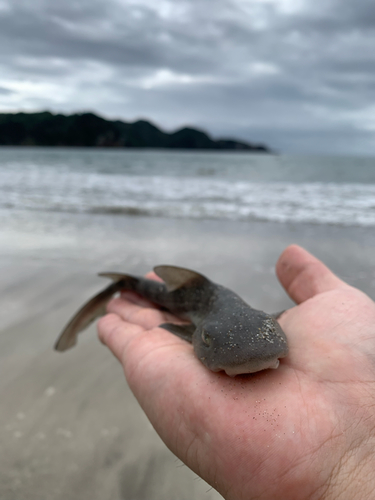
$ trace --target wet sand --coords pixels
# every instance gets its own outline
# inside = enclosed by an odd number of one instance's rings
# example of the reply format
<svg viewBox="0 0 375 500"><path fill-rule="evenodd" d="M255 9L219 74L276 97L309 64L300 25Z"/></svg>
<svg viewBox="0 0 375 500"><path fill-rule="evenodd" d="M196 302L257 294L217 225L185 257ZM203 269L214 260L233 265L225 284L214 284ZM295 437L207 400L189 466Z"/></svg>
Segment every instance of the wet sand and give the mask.
<svg viewBox="0 0 375 500"><path fill-rule="evenodd" d="M81 303L106 283L94 274L99 271L124 270L134 273L144 273L156 264L169 263L197 269L238 292L253 306L269 311L281 310L292 305L274 276L274 265L279 254L289 243L299 243L325 261L340 276L375 298L375 239L372 229L311 225L180 220L132 217L41 214L20 214L12 223L4 219L0 231L1 297L0 364L1 368L0 387L0 498L6 500L87 500L166 500L217 499L222 497L186 467L166 448L149 423L127 386L120 365L98 341L93 327L82 335L78 347L64 354L54 352L52 346L59 332L69 317Z"/></svg>

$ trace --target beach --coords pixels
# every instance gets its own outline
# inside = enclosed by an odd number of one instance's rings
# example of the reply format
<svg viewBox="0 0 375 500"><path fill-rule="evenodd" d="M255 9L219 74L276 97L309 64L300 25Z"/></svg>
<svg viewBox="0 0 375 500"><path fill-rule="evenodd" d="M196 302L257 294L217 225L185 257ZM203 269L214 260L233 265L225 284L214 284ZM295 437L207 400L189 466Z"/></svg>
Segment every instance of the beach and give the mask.
<svg viewBox="0 0 375 500"><path fill-rule="evenodd" d="M93 326L81 335L78 346L63 354L53 351L53 344L64 325L79 305L107 283L95 273L102 271L124 271L142 275L157 264L172 264L192 268L233 289L254 307L270 312L285 309L293 305L277 281L273 268L278 256L287 245L297 242L319 257L341 277L375 298L375 237L372 228L312 224L202 220L113 215L12 212L0 212L1 264L1 317L0 350L1 364L0 395L2 406L0 417L0 498L6 500L36 499L63 500L86 500L212 499L221 498L219 494L182 464L162 443L128 388L119 363L98 340Z"/></svg>

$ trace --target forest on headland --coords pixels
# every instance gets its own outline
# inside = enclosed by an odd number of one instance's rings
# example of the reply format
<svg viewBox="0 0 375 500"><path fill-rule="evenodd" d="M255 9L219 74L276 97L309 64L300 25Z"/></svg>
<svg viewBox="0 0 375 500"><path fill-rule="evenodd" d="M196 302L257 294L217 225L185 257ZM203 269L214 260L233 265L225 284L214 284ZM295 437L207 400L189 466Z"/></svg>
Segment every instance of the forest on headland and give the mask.
<svg viewBox="0 0 375 500"><path fill-rule="evenodd" d="M202 149L217 150L236 150L268 153L272 151L265 145L239 141L232 139L222 139L214 140L204 131L189 127L185 127L171 133L165 132L147 120L140 120L130 123L119 120L107 120L93 113L78 113L69 115L55 114L48 111L34 113L0 113L0 146L52 146L142 148Z"/></svg>

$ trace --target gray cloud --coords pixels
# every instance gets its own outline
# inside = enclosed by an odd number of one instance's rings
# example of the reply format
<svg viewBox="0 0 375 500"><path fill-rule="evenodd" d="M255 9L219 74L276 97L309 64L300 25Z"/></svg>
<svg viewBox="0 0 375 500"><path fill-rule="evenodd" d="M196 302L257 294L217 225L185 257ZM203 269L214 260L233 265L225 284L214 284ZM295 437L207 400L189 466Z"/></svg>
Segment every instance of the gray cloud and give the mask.
<svg viewBox="0 0 375 500"><path fill-rule="evenodd" d="M224 134L264 142L286 151L343 152L375 154L374 130L375 126L375 13L372 0L307 0L292 11L282 0L268 2L233 0L189 0L153 2L149 0L66 0L60 3L49 0L4 0L0 5L0 109L36 109L41 107L63 112L90 109L104 115L129 120L144 116L169 129L188 124L204 127L215 135ZM12 94L1 93L1 88L8 89Z"/></svg>

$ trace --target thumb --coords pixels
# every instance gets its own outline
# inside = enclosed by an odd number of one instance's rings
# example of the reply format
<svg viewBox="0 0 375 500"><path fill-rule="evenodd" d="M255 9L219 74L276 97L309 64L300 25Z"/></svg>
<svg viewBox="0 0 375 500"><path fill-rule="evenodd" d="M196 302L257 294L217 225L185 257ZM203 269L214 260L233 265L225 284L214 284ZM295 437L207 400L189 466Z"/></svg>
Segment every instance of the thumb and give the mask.
<svg viewBox="0 0 375 500"><path fill-rule="evenodd" d="M323 263L301 247L295 245L291 245L285 249L279 258L276 267L276 272L280 282L287 292L290 297L298 304L320 293L335 289L349 286L330 271Z"/></svg>

